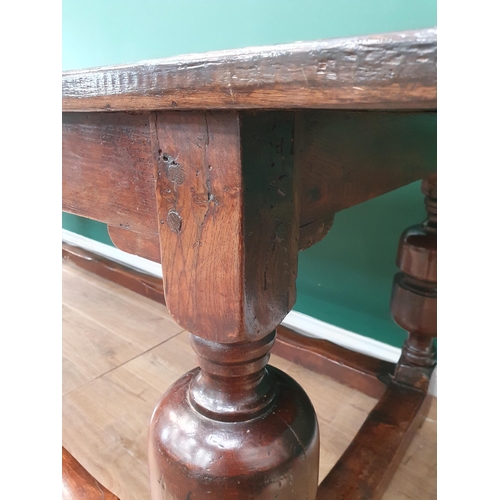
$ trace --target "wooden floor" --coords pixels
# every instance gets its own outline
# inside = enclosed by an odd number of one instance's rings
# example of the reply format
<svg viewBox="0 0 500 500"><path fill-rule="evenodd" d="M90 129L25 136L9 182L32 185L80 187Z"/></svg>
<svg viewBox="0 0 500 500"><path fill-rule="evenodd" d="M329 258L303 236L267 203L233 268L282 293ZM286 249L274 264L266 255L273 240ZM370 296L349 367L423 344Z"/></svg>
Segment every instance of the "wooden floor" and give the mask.
<svg viewBox="0 0 500 500"><path fill-rule="evenodd" d="M149 500L146 449L147 430L150 416L157 401L168 386L184 373L196 365L187 334L171 320L164 306L85 271L63 260L63 420L62 443L92 475L122 500ZM292 375L308 393L317 412L321 435L320 480L324 477L348 445L376 401L358 392L273 355L270 363ZM429 416L412 443L383 499L428 500L436 498L436 403L434 399Z"/></svg>

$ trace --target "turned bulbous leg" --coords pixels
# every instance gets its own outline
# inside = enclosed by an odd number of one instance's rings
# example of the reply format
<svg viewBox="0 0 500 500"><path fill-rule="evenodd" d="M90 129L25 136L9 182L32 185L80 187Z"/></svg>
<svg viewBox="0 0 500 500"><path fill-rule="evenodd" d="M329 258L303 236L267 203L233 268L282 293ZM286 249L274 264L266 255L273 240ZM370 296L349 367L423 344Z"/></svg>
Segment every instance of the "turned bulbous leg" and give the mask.
<svg viewBox="0 0 500 500"><path fill-rule="evenodd" d="M319 459L319 437L316 416L308 396L292 378L272 366L266 366L275 336L275 332L256 342L235 344L220 344L192 336L192 342L201 367L187 373L169 388L156 407L150 424L149 443L149 458L152 500L257 499L314 500L317 491Z"/></svg>
<svg viewBox="0 0 500 500"><path fill-rule="evenodd" d="M300 386L279 370L266 366L275 336L274 330L294 305L299 243L299 201L300 173L293 161L294 118L287 111L255 116L230 111L212 112L156 112L150 121L152 150L157 159L154 169L162 269L166 303L173 318L183 328L195 334L191 338L200 368L189 372L172 386L161 399L152 417L149 436L150 491L154 500L249 500L314 500L317 488L319 455L318 426L312 405Z"/></svg>
<svg viewBox="0 0 500 500"><path fill-rule="evenodd" d="M418 389L426 390L435 364L434 349L434 340L437 335L437 178L435 173L423 181L422 190L425 195L425 202L427 217L421 224L408 228L401 236L398 252L397 264L401 271L394 278L391 308L393 319L410 334L402 349L402 354L395 371L394 378L397 383L413 386Z"/></svg>

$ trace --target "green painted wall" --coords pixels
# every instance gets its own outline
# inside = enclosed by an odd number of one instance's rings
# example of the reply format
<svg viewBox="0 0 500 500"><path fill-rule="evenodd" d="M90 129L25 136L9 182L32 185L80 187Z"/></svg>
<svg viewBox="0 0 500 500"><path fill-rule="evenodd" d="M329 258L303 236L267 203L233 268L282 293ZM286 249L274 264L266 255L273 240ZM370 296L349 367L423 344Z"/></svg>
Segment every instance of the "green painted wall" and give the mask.
<svg viewBox="0 0 500 500"><path fill-rule="evenodd" d="M62 41L63 70L122 63L189 53L251 46L424 28L436 26L436 0L214 0L210 2L199 0L63 0ZM394 262L399 235L408 226L420 221L425 216L418 182L337 214L333 228L323 241L300 254L299 266L297 310L325 321L396 346L400 347L407 335L390 320L389 305L392 279L396 269ZM111 245L105 225L64 213L62 227Z"/></svg>

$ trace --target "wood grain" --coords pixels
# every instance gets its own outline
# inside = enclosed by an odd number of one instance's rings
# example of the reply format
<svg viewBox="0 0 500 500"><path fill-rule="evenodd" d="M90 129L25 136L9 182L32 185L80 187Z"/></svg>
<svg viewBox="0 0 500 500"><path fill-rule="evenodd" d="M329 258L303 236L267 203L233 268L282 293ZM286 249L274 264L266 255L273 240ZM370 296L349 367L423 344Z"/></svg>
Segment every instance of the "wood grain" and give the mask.
<svg viewBox="0 0 500 500"><path fill-rule="evenodd" d="M74 262L79 266L104 278L125 287L157 302L164 304L164 297L162 280L120 264L116 262L83 249L63 242L62 251L63 258Z"/></svg>
<svg viewBox="0 0 500 500"><path fill-rule="evenodd" d="M191 340L200 366L176 381L161 398L153 413L148 435L148 455L152 499L206 498L209 491L222 500L254 498L261 500L314 498L317 490L319 463L319 441L317 419L307 395L291 377L267 365L277 326L294 305L297 268L299 218L298 203L298 176L293 164L293 112L268 113L265 117L226 112L162 112L154 116L153 154L157 154L156 187L162 267L167 307L178 323L192 333Z"/></svg>
<svg viewBox="0 0 500 500"><path fill-rule="evenodd" d="M173 384L161 398L152 416L149 431L148 459L150 470L152 500L179 499L203 499L211 496L224 500L248 499L263 500L302 500L315 498L318 485L319 457L319 437L317 420L311 402L303 389L288 375L272 366L266 366L275 336L274 332L260 340L249 342L222 344L191 335L191 341L200 367L187 373Z"/></svg>
<svg viewBox="0 0 500 500"><path fill-rule="evenodd" d="M64 376L62 382L62 394L65 395L80 387L81 387L91 380L93 379L86 369L81 369L74 361L67 359L63 354L62 359L62 370L65 375Z"/></svg>
<svg viewBox="0 0 500 500"><path fill-rule="evenodd" d="M149 499L149 492L146 453L147 427L156 402L155 397L180 376L196 366L195 356L189 344L189 335L185 332L175 336L96 379L92 380L79 390L78 398L63 396L63 444L94 477L123 500ZM324 478L346 449L370 411L376 403L374 399L319 374L272 354L271 364L293 376L307 392L317 412L320 430L320 481ZM436 500L436 399L432 397L433 402L429 415L413 440L384 496L384 500ZM109 286L110 297L105 301L117 310L119 315L126 316L129 308L128 297L135 297L138 303L151 302L153 312L165 307L118 286ZM67 286L85 287L86 293L91 295L95 286L102 287L103 279L75 266L71 261L63 261L63 268L73 274ZM101 311L93 310L90 316L95 323L109 322L109 316L101 317ZM63 328L63 337L79 333ZM124 293L125 300L112 301ZM62 382L69 374L64 369ZM112 328L122 328L117 322ZM106 414L100 410L106 406ZM103 385L99 379L106 379Z"/></svg>
<svg viewBox="0 0 500 500"><path fill-rule="evenodd" d="M336 39L190 55L133 64L64 72L62 77L63 111L102 111L188 109L315 108L386 109L436 109L436 87L437 33L435 29Z"/></svg>
<svg viewBox="0 0 500 500"><path fill-rule="evenodd" d="M91 379L109 371L139 354L142 349L114 332L95 323L88 316L78 313L63 303L62 312L62 320L63 328L70 332L75 332L75 335L69 335L67 340L63 338L62 355L73 363Z"/></svg>
<svg viewBox="0 0 500 500"><path fill-rule="evenodd" d="M418 429L422 424L430 408L432 397L416 390L390 385L381 399L370 413L346 451L320 485L316 500L374 500L381 499L410 443Z"/></svg>
<svg viewBox="0 0 500 500"><path fill-rule="evenodd" d="M296 281L298 266L300 208L299 204L301 171L294 165L294 113L281 111L262 115L258 113L246 113L241 116L241 150L244 187L244 236L245 270L244 280L245 290L245 318L247 331L253 331L257 338L275 329L292 308L296 300Z"/></svg>
<svg viewBox="0 0 500 500"><path fill-rule="evenodd" d="M78 461L62 446L62 500L120 500L115 495L108 490L86 471Z"/></svg>
<svg viewBox="0 0 500 500"><path fill-rule="evenodd" d="M246 117L241 124L237 112L224 112L163 112L152 118L154 122L153 152L158 160L155 175L162 264L166 302L171 314L181 326L198 336L220 342L239 342L264 337L276 327L290 310L295 300L295 284L298 244L298 207L297 182L290 155L294 117L288 113L269 114L264 121Z"/></svg>
<svg viewBox="0 0 500 500"><path fill-rule="evenodd" d="M332 224L336 213L425 177L437 169L436 112L381 112L309 110L296 112L294 149L296 166L301 170L300 221L300 248L305 249L318 242L326 235Z"/></svg>
<svg viewBox="0 0 500 500"><path fill-rule="evenodd" d="M141 349L149 349L183 330L172 321L164 307L144 298L138 303L136 294L130 291L128 297L123 293L114 298L112 292L121 287L101 278L101 286L93 288L93 294L87 294L84 286L80 287L69 286L73 273L69 274L63 270L62 280L63 300L64 305L73 310L77 307L82 315L88 317L98 313L101 320L100 327L111 331L125 343L129 342L134 346ZM126 310L125 315L112 305L117 302L121 302L121 310Z"/></svg>
<svg viewBox="0 0 500 500"><path fill-rule="evenodd" d="M385 383L393 373L395 364L383 361L343 348L328 341L304 336L280 325L277 330L278 334L273 351L276 355L305 367L314 372L330 377L347 386L355 389L371 397L380 398L387 388Z"/></svg>
<svg viewBox="0 0 500 500"><path fill-rule="evenodd" d="M154 193L154 183L149 130L149 119L147 115L122 113L104 114L79 114L63 113L62 136L62 182L63 210L113 225L148 235L157 235L156 207Z"/></svg>
<svg viewBox="0 0 500 500"><path fill-rule="evenodd" d="M386 389L386 384L381 380L387 380L389 374L394 373L395 364L386 362L343 348L325 340L315 339L301 335L281 325L277 329L276 341L272 349L272 353L319 374L330 377L371 397L380 397ZM161 304L165 304L162 280L158 278L137 271L86 251L80 248L63 244L63 258L70 261L87 270ZM72 378L78 378L78 374L69 365L66 369L68 384L72 383Z"/></svg>
<svg viewBox="0 0 500 500"><path fill-rule="evenodd" d="M129 253L145 258L158 263L161 263L159 239L158 233L152 234L143 234L119 227L108 226L108 233L114 245L118 248Z"/></svg>
<svg viewBox="0 0 500 500"><path fill-rule="evenodd" d="M94 422L92 410L87 408L84 401L75 404L63 399L62 411L63 427L63 445L84 467L88 472L107 488L123 500L149 499L149 495L147 463L139 460L128 451L122 442L118 440L108 431L101 428ZM96 402L102 402L114 392L92 394ZM147 430L147 419L141 424ZM136 402L141 402L139 397Z"/></svg>
<svg viewBox="0 0 500 500"><path fill-rule="evenodd" d="M300 175L300 249L307 248L322 239L331 227L335 213L419 179L436 170L436 114L431 112L359 112L332 110L308 111L296 111L293 135L294 167ZM118 248L156 262L160 262L160 254L156 207L154 202L153 167L158 153L151 157L150 141L145 124L149 119L147 115L130 115L122 113L88 115L73 113L64 115L63 138L63 210L108 223L110 238ZM261 110L260 112L241 112L239 118L242 123L251 122L255 128L266 129L276 113ZM264 142L262 138L260 143L252 146L260 148Z"/></svg>
<svg viewBox="0 0 500 500"><path fill-rule="evenodd" d="M240 153L239 121L236 113L166 113L151 116L152 126L152 150L156 160L155 170L157 210L165 299L170 313L177 323L192 333L218 339L231 336L233 340L242 340L243 322L243 262L241 256L243 246L242 219L243 194Z"/></svg>
<svg viewBox="0 0 500 500"><path fill-rule="evenodd" d="M394 277L391 301L391 313L395 322L410 334L402 349L402 353L395 372L395 379L398 383L408 385L426 391L436 362L435 357L434 340L437 335L437 174L432 174L422 182L422 190L425 195L425 202L427 217L422 223L409 228L401 235L396 263L400 271Z"/></svg>

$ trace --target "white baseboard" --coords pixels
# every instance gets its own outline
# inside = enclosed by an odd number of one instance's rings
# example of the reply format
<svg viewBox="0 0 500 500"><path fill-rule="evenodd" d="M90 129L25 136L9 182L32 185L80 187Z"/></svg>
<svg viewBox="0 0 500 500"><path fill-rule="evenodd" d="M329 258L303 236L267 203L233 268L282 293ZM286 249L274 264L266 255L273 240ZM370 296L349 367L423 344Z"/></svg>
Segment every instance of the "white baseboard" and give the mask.
<svg viewBox="0 0 500 500"><path fill-rule="evenodd" d="M282 324L304 335L317 338L325 339L345 348L383 360L395 363L398 361L402 350L387 344L322 321L302 313L295 311L291 311L283 320Z"/></svg>
<svg viewBox="0 0 500 500"><path fill-rule="evenodd" d="M161 265L157 263L135 255L127 253L117 248L94 240L70 231L62 229L62 240L69 244L77 246L105 257L156 277L162 278Z"/></svg>
<svg viewBox="0 0 500 500"><path fill-rule="evenodd" d="M350 350L354 351L382 360L394 363L398 361L401 355L401 349L387 344L322 321L302 313L295 311L291 311L282 322L283 325L297 332L310 337L323 339ZM437 398L437 366L433 373L429 386L429 393Z"/></svg>
<svg viewBox="0 0 500 500"><path fill-rule="evenodd" d="M307 336L327 340L340 346L378 359L395 363L399 360L401 349L322 321L297 311L290 311L281 324ZM162 277L161 265L147 259L127 253L114 247L96 241L73 232L62 229L62 241L77 246L156 277ZM429 391L432 395L437 396L437 368L430 383Z"/></svg>

